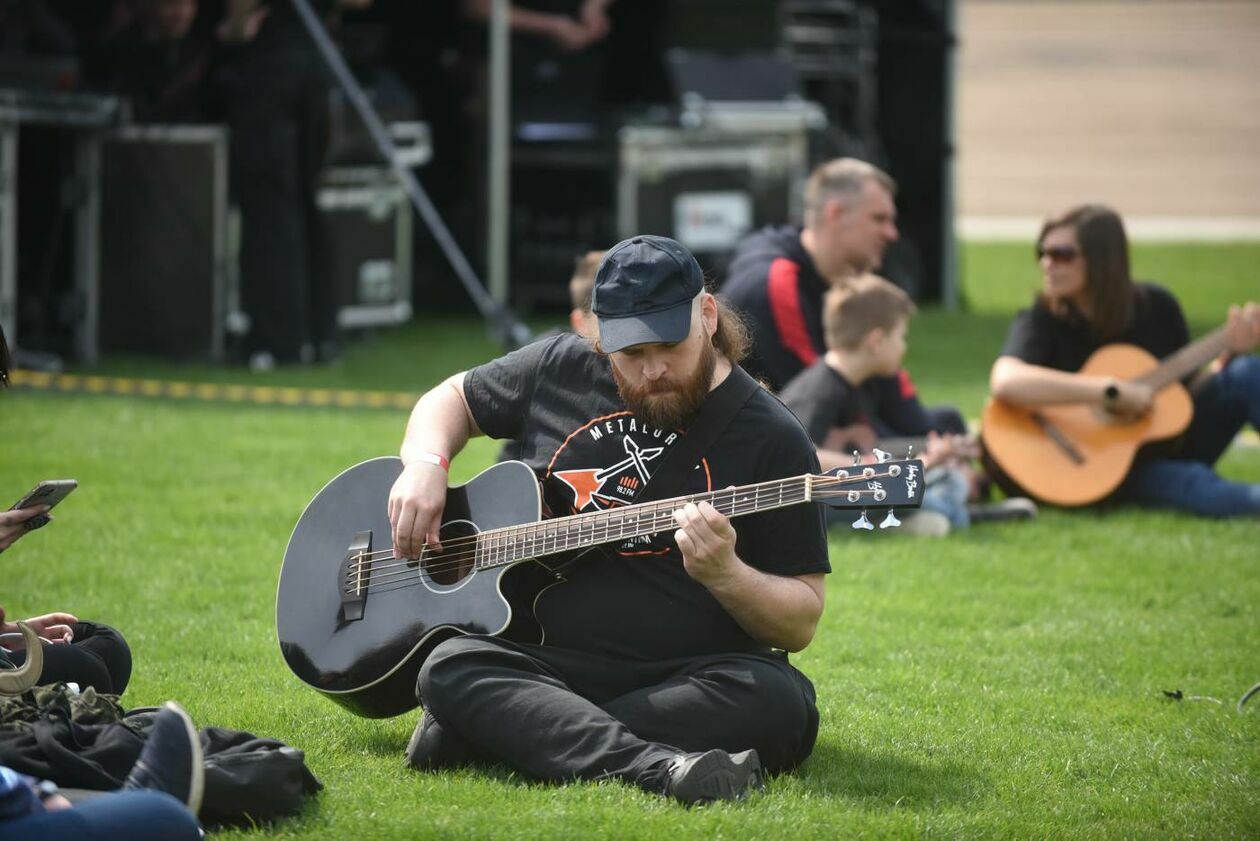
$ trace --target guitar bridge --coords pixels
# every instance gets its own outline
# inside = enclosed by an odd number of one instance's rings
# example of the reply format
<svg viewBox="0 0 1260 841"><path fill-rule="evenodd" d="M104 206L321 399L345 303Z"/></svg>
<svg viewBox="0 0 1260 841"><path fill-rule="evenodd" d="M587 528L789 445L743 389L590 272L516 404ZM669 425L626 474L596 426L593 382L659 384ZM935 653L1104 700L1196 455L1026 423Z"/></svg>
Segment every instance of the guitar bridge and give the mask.
<svg viewBox="0 0 1260 841"><path fill-rule="evenodd" d="M339 567L338 573L341 598L341 617L343 622L361 620L370 582L372 565L372 530L356 532L352 541L347 548L345 556Z"/></svg>

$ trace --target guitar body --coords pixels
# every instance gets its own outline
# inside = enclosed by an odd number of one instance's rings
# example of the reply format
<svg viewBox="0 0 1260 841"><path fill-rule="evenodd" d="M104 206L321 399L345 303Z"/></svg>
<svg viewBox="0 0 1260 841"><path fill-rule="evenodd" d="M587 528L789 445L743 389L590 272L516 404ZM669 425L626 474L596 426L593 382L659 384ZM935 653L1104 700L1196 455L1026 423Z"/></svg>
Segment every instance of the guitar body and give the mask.
<svg viewBox="0 0 1260 841"><path fill-rule="evenodd" d="M458 634L488 634L519 642L544 642L533 608L541 591L561 580L559 570L606 545L676 528L673 512L687 502L707 501L726 516L739 516L791 505L815 502L841 508L864 509L854 528L876 529L864 514L868 506L889 510L879 526L881 530L899 525L891 509L920 507L923 491L921 460L890 461L798 476L541 521L541 490L532 469L518 461L496 464L463 485L448 487L440 532L442 551L425 547L420 560L394 559L387 510L388 494L403 469L398 458L376 458L350 468L329 482L305 508L290 537L279 578L276 613L277 638L287 666L305 683L357 715L376 718L397 715L416 707L415 684L424 661L439 643Z"/></svg>
<svg viewBox="0 0 1260 841"><path fill-rule="evenodd" d="M1177 381L1156 392L1150 413L1134 422L1118 421L1097 407L1074 404L1041 407L1036 412L1053 426L1083 459L1076 460L1047 433L1032 411L990 398L982 416L981 438L986 464L1004 487L1056 506L1077 507L1100 501L1115 491L1129 471L1138 449L1144 444L1173 437L1185 431L1193 415L1193 402L1187 390ZM1100 348L1092 354L1078 373L1130 381L1153 371L1161 364L1153 355L1133 345L1115 344Z"/></svg>
<svg viewBox="0 0 1260 841"><path fill-rule="evenodd" d="M402 468L400 459L391 457L368 460L339 474L318 493L301 515L288 543L279 580L276 614L278 642L287 665L302 681L358 715L377 718L398 715L417 706L415 682L425 658L442 640L460 633L494 634L521 641L538 641L541 635L530 611L513 609L513 603L528 606L540 588L555 580L549 570L532 560L469 573L461 578L444 570L440 555L410 563L389 558L392 540L387 511L387 497ZM441 533L445 547L475 532L539 521L542 499L533 471L518 461L492 466L467 483L449 488ZM357 606L343 604L346 551L359 533L371 530L372 576L386 576L387 586L372 586Z"/></svg>

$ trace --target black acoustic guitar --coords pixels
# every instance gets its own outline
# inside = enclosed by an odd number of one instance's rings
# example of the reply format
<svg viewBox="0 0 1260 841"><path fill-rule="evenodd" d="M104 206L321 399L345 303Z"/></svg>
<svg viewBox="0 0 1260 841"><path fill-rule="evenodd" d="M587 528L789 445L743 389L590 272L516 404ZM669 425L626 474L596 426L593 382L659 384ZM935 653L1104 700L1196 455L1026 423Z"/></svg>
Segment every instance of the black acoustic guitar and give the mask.
<svg viewBox="0 0 1260 841"><path fill-rule="evenodd" d="M522 642L542 642L542 633L531 608L540 590L558 581L562 570L584 549L674 529L673 512L688 502L708 501L728 518L811 501L844 508L888 509L880 528L898 525L893 508L918 507L922 499L922 463L916 460L865 465L543 521L540 487L532 469L518 461L494 465L465 484L449 487L440 531L442 551L423 550L418 560L393 558L386 499L402 468L399 458L385 457L366 461L339 474L318 493L301 515L286 549L277 595L277 634L283 657L297 677L354 713L369 717L392 717L416 707L415 684L422 663L437 644L455 634L491 634ZM864 516L853 526L870 529L875 526Z"/></svg>

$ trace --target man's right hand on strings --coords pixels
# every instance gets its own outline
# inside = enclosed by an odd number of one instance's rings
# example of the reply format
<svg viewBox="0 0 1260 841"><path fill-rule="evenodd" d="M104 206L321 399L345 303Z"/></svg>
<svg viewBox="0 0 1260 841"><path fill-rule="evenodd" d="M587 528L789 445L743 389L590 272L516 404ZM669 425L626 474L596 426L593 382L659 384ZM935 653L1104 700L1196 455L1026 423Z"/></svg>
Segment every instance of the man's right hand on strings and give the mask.
<svg viewBox="0 0 1260 841"><path fill-rule="evenodd" d="M423 461L416 461L406 466L392 487L389 498L388 509L392 532L394 555L400 558L419 558L426 543L435 550L440 550L439 533L447 488L447 474L441 466Z"/></svg>

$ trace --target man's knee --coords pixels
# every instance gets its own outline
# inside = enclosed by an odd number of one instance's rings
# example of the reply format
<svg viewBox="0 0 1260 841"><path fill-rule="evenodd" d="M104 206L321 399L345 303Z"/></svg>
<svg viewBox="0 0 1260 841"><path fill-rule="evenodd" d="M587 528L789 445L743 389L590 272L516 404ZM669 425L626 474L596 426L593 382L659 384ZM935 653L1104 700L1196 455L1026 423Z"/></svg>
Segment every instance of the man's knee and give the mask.
<svg viewBox="0 0 1260 841"><path fill-rule="evenodd" d="M100 623L81 621L74 626L74 644L81 650L89 652L101 662L109 675L110 687L104 690L116 694L122 694L128 684L132 670L132 657L129 646L120 632L113 627Z"/></svg>
<svg viewBox="0 0 1260 841"><path fill-rule="evenodd" d="M458 635L442 641L431 652L422 666L418 677L416 690L417 698L426 708L431 706L439 707L452 690L466 683L467 667L477 659L502 654L502 648L492 639L476 636Z"/></svg>
<svg viewBox="0 0 1260 841"><path fill-rule="evenodd" d="M766 662L758 659L750 662L745 673L749 681L749 702L745 707L745 724L750 734L756 734L756 747L767 770L775 773L793 769L809 756L816 740L819 720L813 687L805 677L790 666Z"/></svg>

